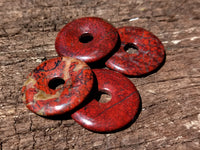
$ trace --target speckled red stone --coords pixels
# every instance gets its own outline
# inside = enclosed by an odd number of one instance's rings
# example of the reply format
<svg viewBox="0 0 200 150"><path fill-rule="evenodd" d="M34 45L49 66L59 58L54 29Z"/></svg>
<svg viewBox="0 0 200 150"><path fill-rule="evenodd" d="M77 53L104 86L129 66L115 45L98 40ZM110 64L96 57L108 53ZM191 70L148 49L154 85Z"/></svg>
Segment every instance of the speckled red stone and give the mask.
<svg viewBox="0 0 200 150"><path fill-rule="evenodd" d="M86 105L74 113L72 114L72 118L81 125L89 130L91 130L97 132L111 132L119 129L123 127L133 120L138 111L139 107L140 100L139 95L135 87L132 82L121 74L110 70L104 69L94 69L93 71L96 76L98 84L98 90L106 93L112 96L111 100L109 102L105 103L101 103L94 99Z"/></svg>
<svg viewBox="0 0 200 150"><path fill-rule="evenodd" d="M154 35L150 32L142 28L136 27L123 27L118 29L118 31L121 41L121 46L119 50L106 62L106 66L121 73L128 75L134 76L138 76L146 74L154 70L159 67L162 63L164 59L165 56L164 47L159 39ZM124 47L128 44L132 44L136 45L138 49L137 53L131 54L127 53L124 49Z"/></svg>
<svg viewBox="0 0 200 150"><path fill-rule="evenodd" d="M81 18L73 21L65 25L58 34L56 39L55 46L56 50L60 57L61 56L68 56L75 57L79 59L88 63L94 62L99 60L106 56L106 55L112 51L116 44L118 39L118 35L117 30L113 26L102 19L94 17L84 17L86 18ZM84 42L82 42L81 38L82 36L82 38ZM84 41L84 37L85 39L87 41Z"/></svg>
<svg viewBox="0 0 200 150"><path fill-rule="evenodd" d="M27 107L32 111L37 114L42 116L46 116L59 115L67 112L73 109L81 103L85 98L88 94L92 88L93 82L93 74L91 69L87 65L87 64L81 61L74 58L68 57L58 58L54 58L46 61L42 63L35 69L29 75L22 89L23 96L23 100ZM63 87L59 87L56 89L52 89L49 84L53 79L54 81L57 79L63 79L64 83Z"/></svg>

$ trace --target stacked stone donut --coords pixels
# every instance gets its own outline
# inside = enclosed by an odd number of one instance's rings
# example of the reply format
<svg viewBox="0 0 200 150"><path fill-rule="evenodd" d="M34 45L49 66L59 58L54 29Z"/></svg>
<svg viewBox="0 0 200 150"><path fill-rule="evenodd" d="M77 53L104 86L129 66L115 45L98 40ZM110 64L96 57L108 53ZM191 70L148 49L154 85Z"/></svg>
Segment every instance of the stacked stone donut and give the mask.
<svg viewBox="0 0 200 150"><path fill-rule="evenodd" d="M158 38L150 32L142 28L136 27L122 27L117 29L103 19L95 17L85 17L73 21L65 25L57 35L55 43L55 47L59 57L44 61L29 74L22 88L23 101L31 111L41 116L52 116L70 113L72 118L82 126L92 131L99 132L111 132L119 130L125 127L134 120L139 112L140 106L140 96L134 84L126 77L123 75L134 76L141 76L146 75L154 71L161 66L165 57L164 47ZM101 92L106 93L112 97L110 101L106 103L100 103L95 97L96 94ZM92 69L88 66L94 62L103 63L112 70L106 69ZM136 53L132 54L127 53L127 49L132 48L138 49Z"/></svg>

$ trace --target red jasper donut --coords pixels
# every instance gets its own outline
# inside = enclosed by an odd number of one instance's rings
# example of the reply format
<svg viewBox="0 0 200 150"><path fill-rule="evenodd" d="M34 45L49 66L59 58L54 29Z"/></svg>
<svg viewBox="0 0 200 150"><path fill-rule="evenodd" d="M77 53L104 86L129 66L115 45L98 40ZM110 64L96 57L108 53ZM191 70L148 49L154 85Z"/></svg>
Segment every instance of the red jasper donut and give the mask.
<svg viewBox="0 0 200 150"><path fill-rule="evenodd" d="M165 57L164 47L159 39L154 35L148 31L142 28L136 27L123 27L118 29L118 31L121 41L121 46L119 50L110 58L106 61L106 66L110 68L126 75L134 76L138 76L146 74L154 70L159 67L162 63ZM132 48L137 49L137 53L130 54L125 51L130 48Z"/></svg>
<svg viewBox="0 0 200 150"><path fill-rule="evenodd" d="M106 22L102 19L94 17L84 17L86 18L81 18L73 21L65 25L58 34L56 39L55 46L56 50L60 57L61 56L68 56L75 57L79 59L88 63L94 62L100 60L113 50L117 42L118 38L118 34L116 29L110 24Z"/></svg>
<svg viewBox="0 0 200 150"><path fill-rule="evenodd" d="M35 69L29 75L22 89L23 96L23 100L27 107L32 111L37 114L42 116L46 116L59 115L67 112L73 109L83 101L88 94L92 88L93 84L93 74L91 70L86 63L71 57L57 57L59 58L54 58L46 61L42 63ZM59 86L57 85L62 85L63 83L63 87Z"/></svg>
<svg viewBox="0 0 200 150"><path fill-rule="evenodd" d="M139 105L140 101L139 94L136 89L136 88L130 80L121 74L110 70L104 69L93 69L94 74L96 75L98 86L98 90L102 92L104 92L112 96L111 100L109 102L105 103L101 103L94 99L91 101L86 105L74 113L72 114L72 118L81 125L89 130L91 130L97 132L110 132L115 131L123 127L132 121L136 115L139 109Z"/></svg>

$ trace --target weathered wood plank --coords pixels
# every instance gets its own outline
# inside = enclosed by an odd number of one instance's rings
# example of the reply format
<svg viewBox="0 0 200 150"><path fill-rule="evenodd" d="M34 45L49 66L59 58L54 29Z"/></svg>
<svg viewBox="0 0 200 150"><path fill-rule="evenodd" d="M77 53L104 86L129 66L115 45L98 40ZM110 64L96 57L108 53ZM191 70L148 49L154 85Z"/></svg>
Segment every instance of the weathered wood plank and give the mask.
<svg viewBox="0 0 200 150"><path fill-rule="evenodd" d="M199 11L200 4L198 0L179 0L175 1L171 0L166 1L158 0L145 1L143 0L96 0L92 1L86 0L69 0L65 1L45 0L27 0L23 1L17 0L0 0L0 92L0 148L4 150L11 149L108 149L179 149L199 149L200 145L200 51L199 45L200 41L200 9ZM57 56L54 47L55 38L57 33L68 21L85 16L95 16L104 18L117 27L124 26L139 26L151 31L160 38L164 45L166 50L166 61L163 67L157 72L146 77L140 78L129 78L137 87L142 99L142 110L136 122L126 129L117 133L109 134L99 134L88 131L80 126L71 119L63 120L50 120L39 117L27 110L23 104L21 98L20 91L28 73L44 60Z"/></svg>

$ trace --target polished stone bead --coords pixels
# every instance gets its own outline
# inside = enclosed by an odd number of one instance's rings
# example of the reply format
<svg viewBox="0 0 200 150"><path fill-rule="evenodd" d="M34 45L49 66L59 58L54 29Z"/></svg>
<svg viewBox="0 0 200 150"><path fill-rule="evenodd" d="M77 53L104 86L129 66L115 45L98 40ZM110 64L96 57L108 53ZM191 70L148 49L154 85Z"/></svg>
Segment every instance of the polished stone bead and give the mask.
<svg viewBox="0 0 200 150"><path fill-rule="evenodd" d="M118 31L121 41L121 46L119 50L110 58L107 60L106 65L108 67L123 74L133 76L138 76L145 75L151 72L156 70L163 63L165 56L164 46L158 38L150 32L142 28L136 27L122 27L118 29ZM137 52L131 54L126 51L129 49L135 49L136 51Z"/></svg>
<svg viewBox="0 0 200 150"><path fill-rule="evenodd" d="M100 18L94 17L87 17L83 18L77 19L65 25L58 34L56 39L55 46L56 50L60 57L61 56L68 56L75 57L87 63L95 62L103 58L111 52L114 48L118 40L118 34L117 29L112 26L112 25Z"/></svg>
<svg viewBox="0 0 200 150"><path fill-rule="evenodd" d="M81 125L89 130L97 132L112 132L120 129L124 127L131 122L135 118L137 114L139 109L140 99L139 94L136 88L132 82L127 78L121 74L110 70L104 69L93 69L93 71L97 80L98 90L96 91L101 92L103 92L108 94L112 97L110 101L106 103L102 103L98 101L94 98L96 93L95 92L91 93L94 94L91 98L92 100L81 108L72 114L72 118Z"/></svg>
<svg viewBox="0 0 200 150"><path fill-rule="evenodd" d="M86 63L74 58L68 57L57 57L43 62L30 73L22 89L23 96L23 100L26 105L30 110L39 115L44 116L50 116L63 114L72 110L85 100L86 97L92 88L93 82L93 75L92 71Z"/></svg>

